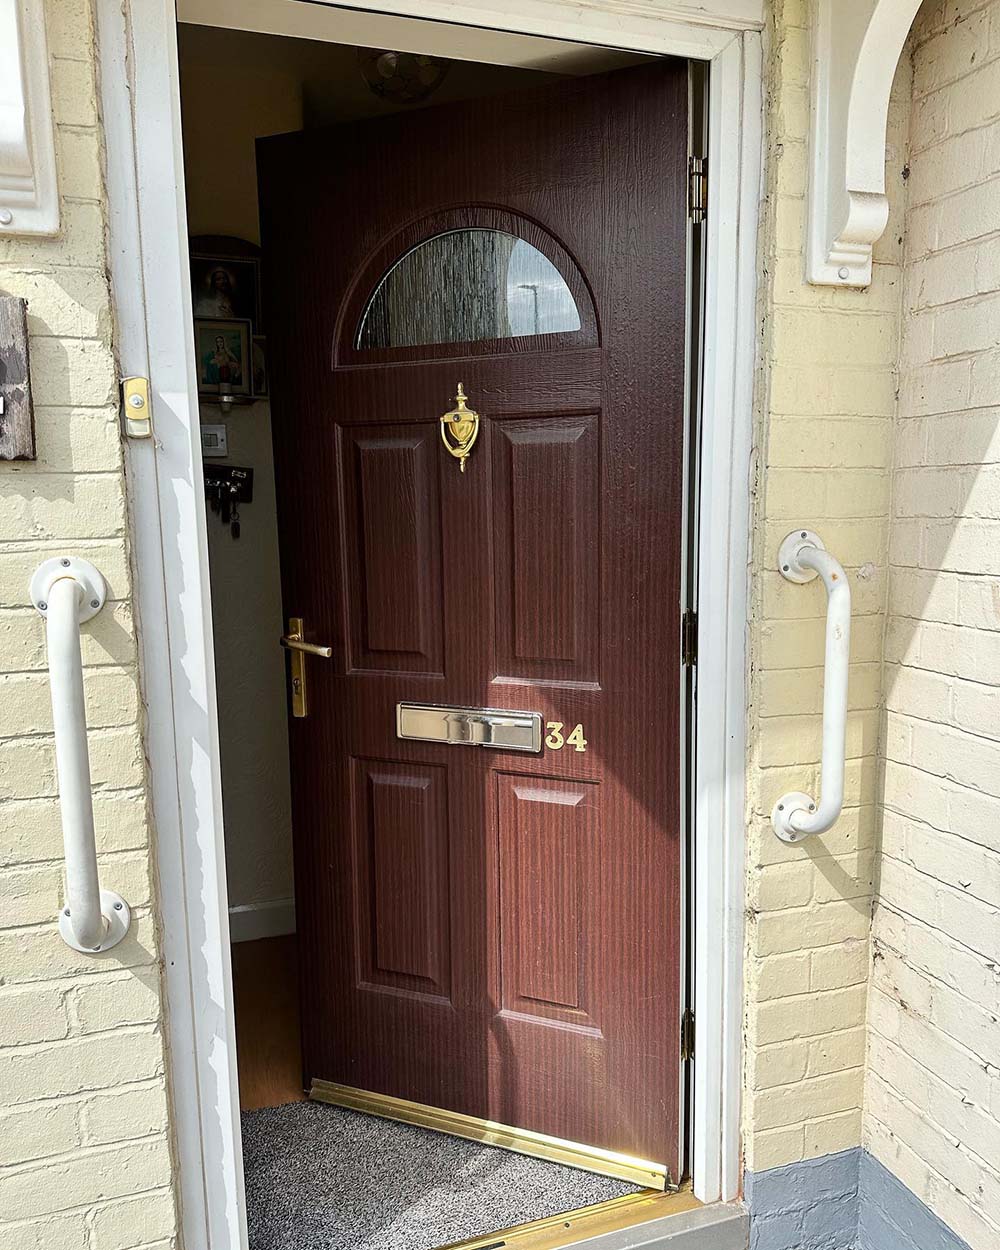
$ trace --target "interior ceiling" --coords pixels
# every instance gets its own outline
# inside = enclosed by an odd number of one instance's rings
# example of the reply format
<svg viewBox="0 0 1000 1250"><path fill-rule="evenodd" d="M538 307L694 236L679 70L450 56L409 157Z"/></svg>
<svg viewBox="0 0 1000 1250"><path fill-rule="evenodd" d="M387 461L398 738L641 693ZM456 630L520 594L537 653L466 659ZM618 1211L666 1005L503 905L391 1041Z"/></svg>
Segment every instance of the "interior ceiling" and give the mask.
<svg viewBox="0 0 1000 1250"><path fill-rule="evenodd" d="M255 73L282 74L301 82L306 126L314 126L378 116L422 104L403 106L375 95L362 77L356 48L338 44L180 23L178 30L181 65L240 65L250 77ZM527 69L454 61L440 87L423 103L436 104L506 91L551 79L555 75Z"/></svg>

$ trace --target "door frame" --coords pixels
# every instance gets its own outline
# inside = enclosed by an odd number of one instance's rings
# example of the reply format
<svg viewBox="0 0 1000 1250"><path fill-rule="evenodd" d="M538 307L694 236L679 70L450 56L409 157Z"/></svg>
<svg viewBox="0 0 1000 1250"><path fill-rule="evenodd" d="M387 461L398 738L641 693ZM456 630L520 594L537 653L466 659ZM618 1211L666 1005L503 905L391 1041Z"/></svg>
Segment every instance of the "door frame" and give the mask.
<svg viewBox="0 0 1000 1250"><path fill-rule="evenodd" d="M131 540L162 930L170 1082L183 1238L187 1250L246 1250L246 1235L206 525L187 255L175 0L97 0L99 65L106 148L110 262L120 370L151 380L154 438L126 441ZM711 76L708 124L711 170L705 240L706 260L700 479L697 515L699 707L694 733L692 920L694 1006L697 1022L692 1098L692 1171L695 1196L705 1203L733 1200L740 1193L745 792L746 651L755 355L756 247L762 161L762 0L505 0L502 6L480 0L340 0L324 17L401 17L433 22L442 42L468 31L520 34L524 46L549 38L707 61ZM216 12L231 11L236 26L251 12L299 15L310 6L290 0L212 0Z"/></svg>

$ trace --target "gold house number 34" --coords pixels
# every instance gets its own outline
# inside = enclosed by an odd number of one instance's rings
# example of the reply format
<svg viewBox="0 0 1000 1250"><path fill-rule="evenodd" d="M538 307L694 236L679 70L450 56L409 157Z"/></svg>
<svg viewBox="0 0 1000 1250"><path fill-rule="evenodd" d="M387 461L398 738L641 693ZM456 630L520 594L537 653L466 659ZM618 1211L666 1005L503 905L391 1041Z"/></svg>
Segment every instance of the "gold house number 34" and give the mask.
<svg viewBox="0 0 1000 1250"><path fill-rule="evenodd" d="M586 752L587 744L582 724L577 724L567 736L563 734L564 724L560 722L550 721L545 724L548 731L545 741L546 746L553 750L561 750L565 746L571 746L578 752Z"/></svg>

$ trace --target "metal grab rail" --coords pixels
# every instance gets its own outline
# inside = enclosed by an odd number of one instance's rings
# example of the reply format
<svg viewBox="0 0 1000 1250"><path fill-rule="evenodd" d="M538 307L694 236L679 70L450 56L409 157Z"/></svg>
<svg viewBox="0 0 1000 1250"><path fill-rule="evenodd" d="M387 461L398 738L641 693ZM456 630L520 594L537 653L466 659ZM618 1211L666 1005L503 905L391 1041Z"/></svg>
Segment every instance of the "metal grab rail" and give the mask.
<svg viewBox="0 0 1000 1250"><path fill-rule="evenodd" d="M102 610L106 597L106 585L100 572L88 562L65 556L45 561L35 570L30 588L32 602L46 620L47 644L57 773L66 868L66 900L59 919L60 934L69 946L84 953L98 953L114 947L128 932L131 917L127 903L116 893L101 889L97 863L79 626Z"/></svg>
<svg viewBox="0 0 1000 1250"><path fill-rule="evenodd" d="M825 647L821 781L819 804L804 792L788 792L778 800L772 811L772 824L777 837L788 843L796 843L809 836L829 830L839 817L843 807L850 648L851 606L850 586L843 567L825 548L817 535L807 530L798 530L786 536L779 549L779 568L785 579L798 583L809 582L819 575L823 580L828 596Z"/></svg>

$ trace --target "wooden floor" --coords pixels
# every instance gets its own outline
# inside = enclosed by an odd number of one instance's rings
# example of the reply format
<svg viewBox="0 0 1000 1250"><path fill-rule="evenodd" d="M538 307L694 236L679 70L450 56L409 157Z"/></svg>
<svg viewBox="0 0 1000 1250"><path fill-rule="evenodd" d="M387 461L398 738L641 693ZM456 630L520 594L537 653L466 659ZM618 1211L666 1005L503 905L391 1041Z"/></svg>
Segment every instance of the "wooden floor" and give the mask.
<svg viewBox="0 0 1000 1250"><path fill-rule="evenodd" d="M232 949L238 1066L241 1110L250 1110L303 1100L300 1053L297 956L296 937L292 935L234 944Z"/></svg>

